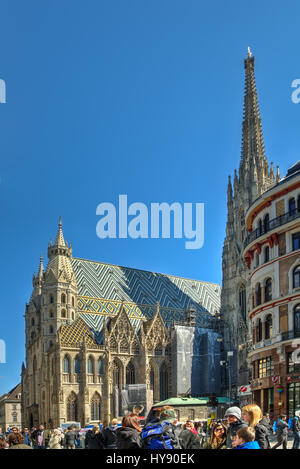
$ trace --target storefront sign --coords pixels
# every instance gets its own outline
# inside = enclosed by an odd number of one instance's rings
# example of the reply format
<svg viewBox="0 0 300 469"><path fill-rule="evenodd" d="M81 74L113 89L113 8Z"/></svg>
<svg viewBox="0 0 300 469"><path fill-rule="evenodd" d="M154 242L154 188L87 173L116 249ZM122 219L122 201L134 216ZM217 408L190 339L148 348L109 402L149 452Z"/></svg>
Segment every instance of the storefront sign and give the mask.
<svg viewBox="0 0 300 469"><path fill-rule="evenodd" d="M296 375L298 376L289 376L287 377L287 381L289 382L297 380L300 380L300 375Z"/></svg>
<svg viewBox="0 0 300 469"><path fill-rule="evenodd" d="M250 394L251 394L251 389L250 385L245 385L240 387L238 392L239 396Z"/></svg>

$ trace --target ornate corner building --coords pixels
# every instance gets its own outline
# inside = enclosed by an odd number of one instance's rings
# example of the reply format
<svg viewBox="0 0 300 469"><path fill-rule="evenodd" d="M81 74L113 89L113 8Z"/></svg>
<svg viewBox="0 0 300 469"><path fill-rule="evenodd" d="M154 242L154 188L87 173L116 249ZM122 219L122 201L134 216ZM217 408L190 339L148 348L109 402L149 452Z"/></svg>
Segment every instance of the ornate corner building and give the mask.
<svg viewBox="0 0 300 469"><path fill-rule="evenodd" d="M252 378L251 385L254 401L258 403L264 411L268 411L276 416L285 413L291 416L295 415L295 411L300 409L300 356L299 352L300 334L300 161L287 171L287 175L252 204L246 214L246 224L248 235L244 242L243 256L248 266L250 276L251 302L250 319L251 323L253 347L249 356L252 368Z"/></svg>
<svg viewBox="0 0 300 469"><path fill-rule="evenodd" d="M55 242L48 245L48 263L46 271L41 258L38 274L33 276L33 291L25 312L26 332L26 363L22 368L22 423L31 426L41 423L53 428L65 422L78 421L83 425L121 416L120 407L121 392L125 385L142 384L146 389L146 407L151 407L152 403L167 399L176 387L171 375L177 373L173 360L175 356L172 339L178 324L188 325L188 319L193 308L195 324L202 332L215 327L214 314L219 311L221 289L219 285L167 275L81 259L72 257L72 246L65 242L60 221Z"/></svg>
<svg viewBox="0 0 300 469"><path fill-rule="evenodd" d="M275 177L273 163L269 167L265 154L254 72L254 58L249 50L245 63L245 81L244 114L242 132L242 152L238 176L235 170L233 188L229 177L227 196L228 215L223 253L223 284L221 300L221 310L224 326L225 351L234 350L235 354L233 362L233 383L237 388L246 387L251 391L244 397L239 396L241 405L254 401L265 411L277 417L283 412L293 415L300 407L300 359L298 352L300 333L300 164L296 163L288 172L285 178L280 178L278 165ZM227 386L229 381L223 380Z"/></svg>

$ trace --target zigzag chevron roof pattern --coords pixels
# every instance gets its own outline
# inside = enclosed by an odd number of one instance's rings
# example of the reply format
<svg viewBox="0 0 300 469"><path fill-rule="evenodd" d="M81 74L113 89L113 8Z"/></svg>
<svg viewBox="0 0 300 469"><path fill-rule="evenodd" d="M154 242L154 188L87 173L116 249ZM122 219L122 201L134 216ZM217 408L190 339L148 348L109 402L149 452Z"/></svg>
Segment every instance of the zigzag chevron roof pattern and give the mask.
<svg viewBox="0 0 300 469"><path fill-rule="evenodd" d="M155 305L158 300L161 307L179 310L186 310L189 306L193 306L197 312L208 313L213 313L220 308L220 297L221 289L219 285L205 282L177 277L158 273L102 263L75 258L72 258L72 265L77 281L79 296L88 299L109 299L115 301L119 301L123 299L127 302L142 305Z"/></svg>
<svg viewBox="0 0 300 469"><path fill-rule="evenodd" d="M93 340L87 332L86 325L97 344L101 345L103 341L103 327L104 321L117 315L121 307L121 300L124 299L124 307L132 324L138 333L142 322L151 319L156 311L156 302L160 303L160 313L166 326L171 326L172 322L182 322L185 318L185 311L192 305L196 310L196 325L203 328L210 327L211 313L219 310L221 289L219 285L215 284L157 273L75 258L71 262L76 278L78 289L77 305L80 318L72 325L62 326L61 334L64 345L70 346L81 342L84 334L88 345L92 346Z"/></svg>

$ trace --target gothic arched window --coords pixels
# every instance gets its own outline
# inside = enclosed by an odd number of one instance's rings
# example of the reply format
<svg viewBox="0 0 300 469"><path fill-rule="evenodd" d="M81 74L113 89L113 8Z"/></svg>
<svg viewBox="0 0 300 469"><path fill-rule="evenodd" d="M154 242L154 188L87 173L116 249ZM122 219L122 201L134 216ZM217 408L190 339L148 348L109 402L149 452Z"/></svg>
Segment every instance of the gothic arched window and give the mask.
<svg viewBox="0 0 300 469"><path fill-rule="evenodd" d="M120 378L121 372L120 368L116 362L113 363L112 376L113 386L121 387L120 386L120 382L121 382Z"/></svg>
<svg viewBox="0 0 300 469"><path fill-rule="evenodd" d="M73 392L72 391L67 400L67 421L72 422L77 422L78 420L78 400L76 394Z"/></svg>
<svg viewBox="0 0 300 469"><path fill-rule="evenodd" d="M266 319L265 322L265 339L270 339L272 335L272 316L273 315L269 314Z"/></svg>
<svg viewBox="0 0 300 469"><path fill-rule="evenodd" d="M63 293L61 296L61 303L64 304L66 303L66 295Z"/></svg>
<svg viewBox="0 0 300 469"><path fill-rule="evenodd" d="M80 372L80 360L78 355L77 355L74 360L74 372L75 374L79 374Z"/></svg>
<svg viewBox="0 0 300 469"><path fill-rule="evenodd" d="M299 265L295 267L293 271L293 288L295 288L300 287L300 265Z"/></svg>
<svg viewBox="0 0 300 469"><path fill-rule="evenodd" d="M89 374L93 374L94 372L94 359L91 357L88 358L87 367L87 371Z"/></svg>
<svg viewBox="0 0 300 469"><path fill-rule="evenodd" d="M51 294L49 299L51 304L55 303L54 302L54 296Z"/></svg>
<svg viewBox="0 0 300 469"><path fill-rule="evenodd" d="M53 332L54 330L52 325L50 325L49 328L49 333L52 334L53 334Z"/></svg>
<svg viewBox="0 0 300 469"><path fill-rule="evenodd" d="M64 359L63 360L63 373L70 373L70 359L68 355L65 355Z"/></svg>
<svg viewBox="0 0 300 469"><path fill-rule="evenodd" d="M100 395L96 392L95 392L91 400L91 421L97 421L101 420L101 400Z"/></svg>
<svg viewBox="0 0 300 469"><path fill-rule="evenodd" d="M127 365L126 370L126 384L135 384L135 368L132 362L131 362Z"/></svg>
<svg viewBox="0 0 300 469"><path fill-rule="evenodd" d="M98 364L98 375L102 375L104 372L103 364L103 360L100 358L99 357Z"/></svg>
<svg viewBox="0 0 300 469"><path fill-rule="evenodd" d="M66 311L67 310L63 309L61 311L61 316L62 318L66 318Z"/></svg>
<svg viewBox="0 0 300 469"><path fill-rule="evenodd" d="M272 298L272 281L270 278L266 280L265 285L265 296L264 301L266 302L271 300Z"/></svg>

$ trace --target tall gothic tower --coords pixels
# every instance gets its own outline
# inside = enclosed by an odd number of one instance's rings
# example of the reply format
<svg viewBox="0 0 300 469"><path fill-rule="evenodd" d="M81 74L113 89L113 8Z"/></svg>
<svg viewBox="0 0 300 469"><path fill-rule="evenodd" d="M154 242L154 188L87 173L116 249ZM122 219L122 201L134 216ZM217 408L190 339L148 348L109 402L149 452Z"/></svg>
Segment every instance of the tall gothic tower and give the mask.
<svg viewBox="0 0 300 469"><path fill-rule="evenodd" d="M251 339L248 318L251 296L248 270L241 256L243 248L243 243L246 236L245 213L253 201L264 192L274 185L275 180L272 162L270 169L265 154L262 127L255 81L254 64L254 59L248 47L248 57L244 60L245 78L244 108L242 130L242 146L239 173L235 170L233 186L229 175L227 194L227 207L228 213L222 259L223 280L222 285L221 308L224 324L224 351L236 351L231 363L232 385L239 386L249 384L249 369L247 358Z"/></svg>

